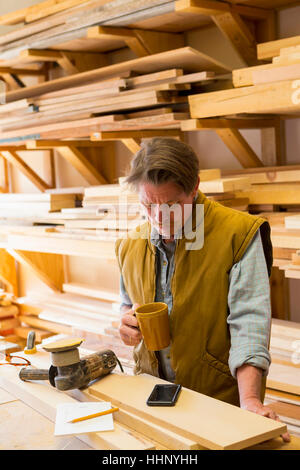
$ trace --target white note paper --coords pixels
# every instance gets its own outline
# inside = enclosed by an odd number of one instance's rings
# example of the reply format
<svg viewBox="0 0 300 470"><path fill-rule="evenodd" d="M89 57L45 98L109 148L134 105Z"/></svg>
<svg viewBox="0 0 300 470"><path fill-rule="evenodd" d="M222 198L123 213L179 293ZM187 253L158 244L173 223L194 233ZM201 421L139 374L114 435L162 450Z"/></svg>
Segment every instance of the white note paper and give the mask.
<svg viewBox="0 0 300 470"><path fill-rule="evenodd" d="M76 403L64 403L57 405L57 409L55 427L54 435L58 436L76 434L106 431L114 430L113 417L113 413L106 415L74 423L68 423L73 419L85 416L107 410L113 407L110 402L80 402Z"/></svg>

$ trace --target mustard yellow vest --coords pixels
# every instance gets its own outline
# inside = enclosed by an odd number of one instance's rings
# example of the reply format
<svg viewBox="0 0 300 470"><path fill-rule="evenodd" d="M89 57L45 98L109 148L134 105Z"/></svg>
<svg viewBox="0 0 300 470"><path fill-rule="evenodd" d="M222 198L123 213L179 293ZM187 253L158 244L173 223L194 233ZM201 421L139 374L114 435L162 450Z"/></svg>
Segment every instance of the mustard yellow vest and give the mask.
<svg viewBox="0 0 300 470"><path fill-rule="evenodd" d="M220 400L239 406L239 397L236 379L232 377L228 364L230 345L230 332L227 324L228 306L229 273L233 265L241 259L256 231L260 228L269 275L272 263L272 248L270 238L270 228L265 219L228 208L208 199L199 190L196 204L204 204L204 246L198 250L185 250L185 244L189 241L184 237L178 240L174 257L175 265L171 285L173 300L173 308L170 314L171 346L171 363L175 373L175 383ZM135 239L129 238L116 240L116 254L126 290L132 302L141 304L155 301L156 278L155 247L150 241L151 225L147 222L138 227L139 237ZM135 374L146 373L159 377L159 364L155 353L147 350L142 340L139 345L134 348ZM196 223L195 208L192 217L194 229ZM264 394L265 384L263 384L262 397Z"/></svg>

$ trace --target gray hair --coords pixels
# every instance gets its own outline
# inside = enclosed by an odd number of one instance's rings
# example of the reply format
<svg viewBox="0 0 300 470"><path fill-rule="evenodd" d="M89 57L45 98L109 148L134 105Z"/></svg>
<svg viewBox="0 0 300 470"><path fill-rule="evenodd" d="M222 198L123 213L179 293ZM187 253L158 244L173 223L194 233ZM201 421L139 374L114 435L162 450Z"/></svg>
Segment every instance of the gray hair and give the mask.
<svg viewBox="0 0 300 470"><path fill-rule="evenodd" d="M157 185L167 182L174 182L183 189L186 194L190 194L194 189L196 185L199 172L199 160L193 149L188 145L178 140L171 138L164 138L156 137L142 144L142 148L135 154L131 162L130 174L125 178L125 182L131 186L136 191L140 183L150 183Z"/></svg>

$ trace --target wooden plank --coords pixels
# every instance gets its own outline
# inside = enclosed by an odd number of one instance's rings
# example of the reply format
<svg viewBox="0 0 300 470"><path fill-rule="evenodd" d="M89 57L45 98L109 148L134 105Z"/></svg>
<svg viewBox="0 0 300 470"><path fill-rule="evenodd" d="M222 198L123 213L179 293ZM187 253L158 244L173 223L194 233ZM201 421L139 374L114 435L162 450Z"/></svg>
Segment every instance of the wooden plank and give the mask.
<svg viewBox="0 0 300 470"><path fill-rule="evenodd" d="M59 391L49 385L42 383L33 383L20 381L17 370L11 371L16 368L11 368L9 372L1 373L0 378L1 386L6 390L12 393L25 403L32 407L44 416L55 422L56 408L59 403L76 403L78 401ZM143 436L135 437L134 432L128 432L120 425L115 422L114 431L109 431L102 433L78 434L76 437L91 446L95 449L150 450L155 448L152 443L141 437Z"/></svg>
<svg viewBox="0 0 300 470"><path fill-rule="evenodd" d="M183 388L176 406L175 410L159 409L149 409L146 404L145 399L151 391L155 383L165 383L165 381L147 375L133 376L126 376L113 373L109 377L105 377L98 383L89 387L89 392L93 395L106 400L109 395L113 405L119 404L124 409L135 413L144 418L149 419L156 424L167 425L169 429L191 439L211 449L234 449L243 448L282 433L286 428L284 426L262 417L225 403ZM224 433L223 421L229 419L226 414L230 415L230 423L237 423ZM137 391L134 396L129 393L124 394L124 390L132 388ZM202 415L202 421L195 420L195 416ZM215 430L222 431L218 434Z"/></svg>
<svg viewBox="0 0 300 470"><path fill-rule="evenodd" d="M57 122L48 124L38 125L36 122L33 127L6 132L1 133L2 141L34 140L35 139L52 139L67 138L76 139L89 136L93 132L99 130L99 123L108 122L112 122L112 116L103 116L95 118L81 119L77 119L70 122Z"/></svg>
<svg viewBox="0 0 300 470"><path fill-rule="evenodd" d="M272 318L275 319L288 320L290 317L290 312L289 289L289 285L283 273L275 264L272 267L270 279L271 308L272 314ZM272 242L273 240L271 236Z"/></svg>
<svg viewBox="0 0 300 470"><path fill-rule="evenodd" d="M190 47L185 47L171 51L164 52L145 57L134 59L124 62L77 74L67 77L58 78L51 81L28 87L25 89L6 93L6 102L15 101L22 98L37 96L43 93L49 92L80 85L86 83L90 83L93 81L111 78L129 70L141 74L164 70L168 68L181 68L189 72L197 72L205 70L210 70L223 73L229 70L228 67L200 52Z"/></svg>
<svg viewBox="0 0 300 470"><path fill-rule="evenodd" d="M16 397L15 397L9 393L4 390L5 389L0 389L0 404L7 403L11 402L16 400Z"/></svg>
<svg viewBox="0 0 300 470"><path fill-rule="evenodd" d="M27 339L29 332L34 331L35 333L35 337L37 342L42 342L42 340L49 337L53 335L53 333L47 331L29 327L19 326L14 329L14 333L18 336L22 338Z"/></svg>
<svg viewBox="0 0 300 470"><path fill-rule="evenodd" d="M25 23L29 23L54 14L68 9L81 4L83 3L82 0L64 0L64 1L56 3L50 6L47 6L43 8L41 8L37 11L30 11L30 7L28 12L25 17Z"/></svg>
<svg viewBox="0 0 300 470"><path fill-rule="evenodd" d="M272 228L272 245L275 247L283 248L296 249L300 249L300 232L295 230L291 233L287 233L286 231L281 230Z"/></svg>
<svg viewBox="0 0 300 470"><path fill-rule="evenodd" d="M220 3L216 1L198 0L180 0L176 2L175 8L177 12L184 13L182 12L193 14L203 15L207 15L211 16L220 14L220 13L229 11L230 7L226 4Z"/></svg>
<svg viewBox="0 0 300 470"><path fill-rule="evenodd" d="M240 113L254 113L287 114L296 114L300 112L299 85L298 80L288 80L281 82L277 82L270 84L265 84L219 91L208 93L189 96L190 109L192 118L205 118Z"/></svg>
<svg viewBox="0 0 300 470"><path fill-rule="evenodd" d="M262 71L264 70L252 71L252 77L253 85L257 85L267 83L271 83L280 81L291 80L297 80L300 75L300 63L296 64L293 64L280 67L280 66L275 70L268 70Z"/></svg>
<svg viewBox="0 0 300 470"><path fill-rule="evenodd" d="M73 334L73 330L72 327L60 324L53 322L40 319L33 316L25 315L19 315L19 320L23 323L32 327L49 331L55 333L61 333L71 335Z"/></svg>
<svg viewBox="0 0 300 470"><path fill-rule="evenodd" d="M12 329L20 325L19 317L14 317L16 318L10 317L8 318L0 318L0 331L3 331Z"/></svg>
<svg viewBox="0 0 300 470"><path fill-rule="evenodd" d="M222 170L222 176L229 176L245 174L250 175L250 177L257 178L252 180L253 183L282 182L296 181L300 181L300 165L283 165L279 166L273 166L258 168L241 169L231 170Z"/></svg>
<svg viewBox="0 0 300 470"><path fill-rule="evenodd" d="M0 319L3 318L12 316L14 317L18 315L19 311L18 307L14 305L10 305L8 306L1 306L0 309Z"/></svg>
<svg viewBox="0 0 300 470"><path fill-rule="evenodd" d="M100 132L92 134L91 139L92 141L105 140L116 140L133 139L137 139L150 138L158 136L179 137L181 134L180 130L156 129L152 130L132 131L107 132Z"/></svg>
<svg viewBox="0 0 300 470"><path fill-rule="evenodd" d="M6 422L6 426L0 430L1 447L3 450L12 451L48 450L53 451L63 450L66 448L69 450L92 450L92 448L77 438L78 437L64 436L59 437L54 436L54 424L31 407L14 397L14 400L0 406L0 420Z"/></svg>
<svg viewBox="0 0 300 470"><path fill-rule="evenodd" d="M269 372L267 379L267 386L268 388L286 392L298 395L300 395L300 375L296 373L294 368L292 367L280 364L276 364L272 363L270 367Z"/></svg>
<svg viewBox="0 0 300 470"><path fill-rule="evenodd" d="M274 126L274 119L249 119L245 118L241 119L221 119L223 118L215 119L210 119L187 119L181 122L181 129L183 132L190 131L208 130L217 129L244 129L269 128Z"/></svg>
<svg viewBox="0 0 300 470"><path fill-rule="evenodd" d="M23 203L34 204L42 203L50 210L56 210L63 207L63 205L59 206L59 202L74 201L77 195L74 192L54 194L55 193L46 192L48 193L9 193L0 195L0 204L19 204Z"/></svg>
<svg viewBox="0 0 300 470"><path fill-rule="evenodd" d="M281 67L281 63L274 63L270 64L266 64L250 67L233 70L232 74L232 78L234 87L238 87L249 86L261 83L274 81L281 80L286 80L290 78L298 78L296 72L298 67L289 69L284 71L285 67ZM282 73L285 73L284 78L282 78ZM286 64L289 65L292 67L292 64Z"/></svg>
<svg viewBox="0 0 300 470"><path fill-rule="evenodd" d="M65 292L77 294L84 296L102 300L114 302L120 302L120 295L106 290L102 290L90 287L91 286L71 282L73 283L63 283L63 291Z"/></svg>
<svg viewBox="0 0 300 470"><path fill-rule="evenodd" d="M66 254L74 256L93 257L99 259L108 259L115 260L114 241L92 240L87 240L82 237L77 237L72 239L70 235L63 237L59 237L57 233L56 235L51 237L50 234L39 236L31 234L27 235L17 234L8 234L6 248L9 249L13 249L25 251L30 251L46 253Z"/></svg>
<svg viewBox="0 0 300 470"><path fill-rule="evenodd" d="M249 198L249 204L296 204L300 204L300 188L296 189L278 189L278 190L273 187L268 189L253 189L249 191L242 192L238 191L236 194L237 197L245 197Z"/></svg>
<svg viewBox="0 0 300 470"><path fill-rule="evenodd" d="M239 190L246 190L250 188L250 180L246 177L244 178L224 178L208 181L200 181L199 189L205 193L218 193L229 192Z"/></svg>
<svg viewBox="0 0 300 470"><path fill-rule="evenodd" d="M257 56L259 60L266 59L270 59L275 56L279 55L281 49L289 47L296 46L300 44L300 35L291 37L263 43L257 45Z"/></svg>
<svg viewBox="0 0 300 470"><path fill-rule="evenodd" d="M284 219L285 224L285 228L290 229L300 229L300 216L298 215L294 215L292 216L286 216Z"/></svg>

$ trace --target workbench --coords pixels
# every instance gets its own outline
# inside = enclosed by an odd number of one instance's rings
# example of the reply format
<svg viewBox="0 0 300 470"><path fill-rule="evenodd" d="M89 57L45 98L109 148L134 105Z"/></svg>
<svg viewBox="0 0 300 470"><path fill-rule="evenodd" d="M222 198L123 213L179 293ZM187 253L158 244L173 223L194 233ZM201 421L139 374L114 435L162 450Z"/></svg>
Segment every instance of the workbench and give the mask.
<svg viewBox="0 0 300 470"><path fill-rule="evenodd" d="M92 448L75 437L66 436L54 436L54 423L17 398L0 387L0 421L2 424L0 428L0 450L91 450Z"/></svg>
<svg viewBox="0 0 300 470"><path fill-rule="evenodd" d="M52 387L46 384L22 382L18 377L19 367L3 366L0 371L0 421L2 425L0 429L0 450L88 450L117 450L117 445L121 442L120 450L165 450L166 446L161 445L150 438L123 425L119 421L115 423L115 431L107 433L93 433L89 435L54 437L55 402L61 401L63 396L63 401L80 400L88 400L88 395L84 391L64 392L59 392ZM275 438L246 448L252 450L300 450L300 437L291 436L291 443L283 443L280 437ZM45 402L41 397L40 391L43 386L45 393ZM125 408L125 415L131 414ZM140 449L134 448L137 442ZM197 449L204 449L201 445ZM182 440L188 442L188 439ZM124 441L124 447L121 446Z"/></svg>

